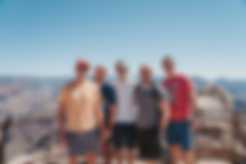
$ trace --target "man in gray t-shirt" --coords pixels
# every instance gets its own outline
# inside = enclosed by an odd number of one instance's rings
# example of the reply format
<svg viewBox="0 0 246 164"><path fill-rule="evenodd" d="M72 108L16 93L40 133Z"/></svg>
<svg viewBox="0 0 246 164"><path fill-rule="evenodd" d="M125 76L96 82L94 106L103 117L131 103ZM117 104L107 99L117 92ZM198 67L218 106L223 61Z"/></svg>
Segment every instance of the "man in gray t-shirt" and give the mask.
<svg viewBox="0 0 246 164"><path fill-rule="evenodd" d="M141 84L140 84L136 87L135 92L135 101L139 111L137 119L137 127L143 129L157 128L160 124L159 125L160 117L160 109L159 102L161 101L162 97L160 93L154 84L150 84L149 86L145 86Z"/></svg>
<svg viewBox="0 0 246 164"><path fill-rule="evenodd" d="M138 139L138 146L141 158L146 159L148 163L155 163L160 156L159 130L164 124L167 117L162 117L167 115L162 112L166 112L166 105L163 100L162 92L157 88L153 82L152 77L152 72L149 66L142 66L140 70L140 80L139 84L135 87L134 92L134 100L135 104L138 109L137 121L136 123L137 127Z"/></svg>

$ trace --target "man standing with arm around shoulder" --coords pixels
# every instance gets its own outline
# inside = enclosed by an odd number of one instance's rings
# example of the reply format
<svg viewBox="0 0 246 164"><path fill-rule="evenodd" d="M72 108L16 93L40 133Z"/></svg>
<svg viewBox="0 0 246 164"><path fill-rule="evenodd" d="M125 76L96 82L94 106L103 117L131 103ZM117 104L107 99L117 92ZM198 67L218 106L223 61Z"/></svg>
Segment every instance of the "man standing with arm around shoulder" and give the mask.
<svg viewBox="0 0 246 164"><path fill-rule="evenodd" d="M104 116L104 125L107 130L108 136L102 142L102 148L104 159L104 163L106 164L110 164L112 159L111 140L111 135L114 124L114 121L116 109L116 95L114 89L110 84L106 82L107 75L107 71L105 67L103 66L97 66L95 70L94 77L94 79L99 86L100 88L102 99L102 109Z"/></svg>
<svg viewBox="0 0 246 164"><path fill-rule="evenodd" d="M115 124L113 132L113 145L115 152L117 163L117 164L121 164L125 162L122 161L127 161L128 164L133 164L135 159L134 158L135 154L134 153L134 149L136 145L136 129L135 125L136 119L136 110L133 104L133 88L132 84L128 81L128 69L126 65L122 62L118 62L115 67L117 76L117 78L113 85L115 89L117 97L117 110L115 116Z"/></svg>
<svg viewBox="0 0 246 164"><path fill-rule="evenodd" d="M173 164L177 164L181 161L183 161L187 164L194 164L194 159L192 147L192 122L191 118L193 114L193 110L196 106L195 95L194 89L193 89L191 80L187 78L187 77L176 72L176 68L174 60L170 57L165 57L162 62L162 66L166 76L166 78L163 82L163 87L167 90L169 98L170 110L170 120L169 124L167 128L167 140L170 147L170 152Z"/></svg>
<svg viewBox="0 0 246 164"><path fill-rule="evenodd" d="M86 76L89 69L89 65L87 61L83 60L78 60L75 67L75 79L67 85L64 88L60 94L59 101L58 121L59 127L59 133L61 141L67 146L69 155L69 164L78 164L80 156L83 156L84 161L89 164L95 164L99 146L99 138L98 131L99 125L102 130L103 128L103 117L101 109L101 98L99 89L97 85L93 82L86 79Z"/></svg>
<svg viewBox="0 0 246 164"><path fill-rule="evenodd" d="M168 113L167 103L164 103L164 98L161 92L156 85L153 80L151 67L144 65L140 69L140 81L134 90L134 101L136 105L138 110L137 119L137 142L140 158L146 162L144 163L150 164L154 164L158 163L161 154L160 139L160 135L161 131L164 127L168 120Z"/></svg>

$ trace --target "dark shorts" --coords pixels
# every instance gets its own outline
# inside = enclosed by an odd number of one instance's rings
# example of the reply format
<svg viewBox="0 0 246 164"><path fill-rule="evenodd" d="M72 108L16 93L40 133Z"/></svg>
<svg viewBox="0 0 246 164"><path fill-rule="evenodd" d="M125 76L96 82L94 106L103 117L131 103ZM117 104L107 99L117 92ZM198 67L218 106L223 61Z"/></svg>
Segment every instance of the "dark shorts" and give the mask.
<svg viewBox="0 0 246 164"><path fill-rule="evenodd" d="M123 149L121 148L133 149L136 145L136 129L135 125L131 124L116 124L115 128L114 126L112 141L113 147L116 149Z"/></svg>
<svg viewBox="0 0 246 164"><path fill-rule="evenodd" d="M75 155L75 156L79 155L83 155L89 153L98 153L99 149L99 134L98 130L94 130L83 133L81 133L67 132L66 136L68 147L68 151L69 155Z"/></svg>
<svg viewBox="0 0 246 164"><path fill-rule="evenodd" d="M169 126L167 128L167 141L170 146L174 145L178 145L181 146L182 149L186 151L190 150L192 147L192 132L191 125L190 121L185 121L181 122L170 122Z"/></svg>
<svg viewBox="0 0 246 164"><path fill-rule="evenodd" d="M158 128L153 128L149 129L138 129L137 132L137 137L138 135L137 142L138 143L137 145L139 150L140 156L143 159L150 159L152 160L160 158L161 149L160 147L159 132Z"/></svg>

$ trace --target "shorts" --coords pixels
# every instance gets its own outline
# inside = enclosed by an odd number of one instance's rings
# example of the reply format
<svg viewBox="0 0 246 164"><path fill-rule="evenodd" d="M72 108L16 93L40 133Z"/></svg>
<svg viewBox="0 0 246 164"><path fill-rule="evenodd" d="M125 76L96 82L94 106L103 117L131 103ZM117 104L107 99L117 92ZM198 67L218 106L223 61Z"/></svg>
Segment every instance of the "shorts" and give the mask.
<svg viewBox="0 0 246 164"><path fill-rule="evenodd" d="M121 148L133 149L136 145L136 129L135 125L131 124L127 124L119 123L121 124L116 124L113 130L113 134L112 141L113 147L116 149L123 149Z"/></svg>
<svg viewBox="0 0 246 164"><path fill-rule="evenodd" d="M159 132L158 128L153 128L149 129L138 129L137 133L138 139L137 137L138 141L137 143L138 149L140 154L139 154L142 159L153 160L158 159L160 158L161 150L159 136Z"/></svg>
<svg viewBox="0 0 246 164"><path fill-rule="evenodd" d="M69 155L77 156L79 155L83 155L89 153L96 153L96 155L99 151L99 134L98 130L94 130L90 131L83 133L67 132L66 134L66 138L68 146L68 151Z"/></svg>
<svg viewBox="0 0 246 164"><path fill-rule="evenodd" d="M170 146L174 145L178 145L185 151L187 151L191 149L192 147L192 132L191 125L190 121L183 121L181 122L170 122L170 123L167 128L167 141Z"/></svg>

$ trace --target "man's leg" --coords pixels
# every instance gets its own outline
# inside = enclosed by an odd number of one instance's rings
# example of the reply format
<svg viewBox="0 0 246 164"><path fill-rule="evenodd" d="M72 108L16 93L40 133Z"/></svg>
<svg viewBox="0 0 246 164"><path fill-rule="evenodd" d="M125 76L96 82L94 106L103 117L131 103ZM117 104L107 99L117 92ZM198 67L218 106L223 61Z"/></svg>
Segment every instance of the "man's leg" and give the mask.
<svg viewBox="0 0 246 164"><path fill-rule="evenodd" d="M183 159L185 162L185 164L193 164L194 162L194 156L192 148L192 142L193 136L191 128L191 124L188 122L186 123L184 123L183 128L180 129L183 135L184 136L180 139L180 143L182 147L182 155Z"/></svg>
<svg viewBox="0 0 246 164"><path fill-rule="evenodd" d="M124 159L124 151L120 149L118 150L116 150L115 153L115 158L117 162L117 164L122 164Z"/></svg>
<svg viewBox="0 0 246 164"><path fill-rule="evenodd" d="M194 164L194 155L192 150L187 151L183 152L183 158L185 162L185 164Z"/></svg>
<svg viewBox="0 0 246 164"><path fill-rule="evenodd" d="M85 155L85 158L86 164L96 164L97 157L96 154L92 153L89 153Z"/></svg>
<svg viewBox="0 0 246 164"><path fill-rule="evenodd" d="M69 158L69 164L78 164L78 157L73 155L70 155Z"/></svg>
<svg viewBox="0 0 246 164"><path fill-rule="evenodd" d="M134 150L126 150L126 152L128 164L134 164L135 159L135 155Z"/></svg>
<svg viewBox="0 0 246 164"><path fill-rule="evenodd" d="M104 163L107 164L111 164L111 157L112 159L111 154L112 156L111 152L112 154L110 145L106 140L106 143L104 143L103 156L104 154Z"/></svg>
<svg viewBox="0 0 246 164"><path fill-rule="evenodd" d="M129 164L134 164L136 157L135 149L137 144L137 130L135 125L133 124L131 125L129 125L126 129L125 133L126 137L126 145L127 149L126 152L126 156L128 163Z"/></svg>
<svg viewBox="0 0 246 164"><path fill-rule="evenodd" d="M182 158L182 151L179 145L171 145L170 148L170 152L172 164L178 164Z"/></svg>

